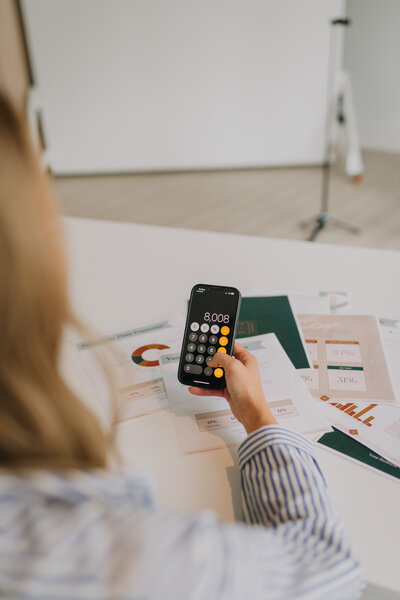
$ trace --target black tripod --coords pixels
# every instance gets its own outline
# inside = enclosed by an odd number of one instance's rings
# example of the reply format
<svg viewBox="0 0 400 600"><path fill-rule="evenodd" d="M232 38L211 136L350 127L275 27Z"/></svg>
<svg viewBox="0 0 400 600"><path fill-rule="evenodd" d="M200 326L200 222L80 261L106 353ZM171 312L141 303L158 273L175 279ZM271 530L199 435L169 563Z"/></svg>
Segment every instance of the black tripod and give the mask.
<svg viewBox="0 0 400 600"><path fill-rule="evenodd" d="M346 26L350 25L350 20L346 18L339 18L331 21L329 60L328 79L327 108L325 138L325 151L322 175L321 202L321 210L319 214L311 219L300 224L303 229L312 225L312 230L307 241L314 241L319 233L329 224L357 235L361 231L353 226L331 216L328 209L330 173L331 165L332 141L331 136L333 119L337 119L341 123L345 123L345 116L343 112L343 99L339 98L337 103L333 101L335 74L335 68L337 52L336 37L336 30L337 26Z"/></svg>

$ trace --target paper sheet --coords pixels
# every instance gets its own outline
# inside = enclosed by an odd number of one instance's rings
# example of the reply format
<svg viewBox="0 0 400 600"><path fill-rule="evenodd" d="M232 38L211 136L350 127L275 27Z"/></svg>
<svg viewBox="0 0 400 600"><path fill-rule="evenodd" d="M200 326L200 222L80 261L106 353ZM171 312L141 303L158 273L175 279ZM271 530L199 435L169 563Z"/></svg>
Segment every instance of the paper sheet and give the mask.
<svg viewBox="0 0 400 600"><path fill-rule="evenodd" d="M313 368L299 371L313 395L324 400L340 400L343 404L348 403L347 409L352 412L351 402L366 402L396 404L397 400L392 384L380 331L376 317L364 315L299 315L299 321L305 338Z"/></svg>
<svg viewBox="0 0 400 600"><path fill-rule="evenodd" d="M353 414L346 411L342 403L333 401L320 401L324 414L332 424L345 433L376 452L395 465L400 466L400 407L396 406L382 405L378 405L374 403L358 402L355 406Z"/></svg>
<svg viewBox="0 0 400 600"><path fill-rule="evenodd" d="M187 388L177 381L177 371L179 359L179 351L169 351L165 350L160 352L160 364L172 414L174 415L178 439L182 454L187 455L226 447L237 446L247 436L243 426L236 420L224 398L216 397L197 397L190 394ZM270 407L280 424L301 433L315 438L331 428L320 411L305 385L273 333L240 340L242 344L257 357L264 391Z"/></svg>
<svg viewBox="0 0 400 600"><path fill-rule="evenodd" d="M160 320L119 330L96 340L89 340L77 343L76 347L86 373L92 383L103 406L109 401L108 389L102 369L106 371L121 401L120 414L120 422L152 413L168 407L167 399L158 359L158 350L167 349L181 342L183 333L184 321L180 315L174 315ZM101 368L99 362L99 355L101 362Z"/></svg>

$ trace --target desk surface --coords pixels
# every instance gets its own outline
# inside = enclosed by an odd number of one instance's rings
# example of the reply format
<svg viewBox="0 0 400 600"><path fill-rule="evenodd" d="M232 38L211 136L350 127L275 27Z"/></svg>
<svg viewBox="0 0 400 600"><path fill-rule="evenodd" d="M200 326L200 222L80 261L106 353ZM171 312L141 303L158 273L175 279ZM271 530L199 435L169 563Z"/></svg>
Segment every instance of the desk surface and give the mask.
<svg viewBox="0 0 400 600"><path fill-rule="evenodd" d="M69 218L66 222L70 261L72 300L80 317L100 331L108 331L184 310L184 303L192 286L199 282L233 285L244 291L253 287L304 293L315 293L322 289L349 291L352 295L354 312L397 316L400 311L400 253L396 252L225 234ZM160 505L168 508L190 510L213 509L224 519L233 519L240 511L240 488L235 451L227 450L181 458L171 415L167 411L128 422L119 428L118 441L124 461L130 469L151 471ZM318 447L318 457L354 542L368 581L400 591L400 571L398 567L398 546L400 538L400 484ZM76 389L91 402L95 400L75 355L70 352L64 358L66 373Z"/></svg>

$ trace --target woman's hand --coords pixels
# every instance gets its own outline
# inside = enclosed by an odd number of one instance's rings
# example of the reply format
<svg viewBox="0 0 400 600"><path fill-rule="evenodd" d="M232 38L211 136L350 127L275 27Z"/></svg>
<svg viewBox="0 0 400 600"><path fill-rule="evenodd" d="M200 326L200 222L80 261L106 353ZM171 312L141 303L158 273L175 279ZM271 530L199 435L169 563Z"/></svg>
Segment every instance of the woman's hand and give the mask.
<svg viewBox="0 0 400 600"><path fill-rule="evenodd" d="M207 365L213 368L220 367L224 368L227 387L223 390L211 390L195 387L188 388L191 394L201 396L222 396L227 400L234 415L244 426L248 434L266 425L277 424L277 421L271 412L266 402L262 387L258 368L257 359L236 341L234 348L234 358L226 354L217 352Z"/></svg>

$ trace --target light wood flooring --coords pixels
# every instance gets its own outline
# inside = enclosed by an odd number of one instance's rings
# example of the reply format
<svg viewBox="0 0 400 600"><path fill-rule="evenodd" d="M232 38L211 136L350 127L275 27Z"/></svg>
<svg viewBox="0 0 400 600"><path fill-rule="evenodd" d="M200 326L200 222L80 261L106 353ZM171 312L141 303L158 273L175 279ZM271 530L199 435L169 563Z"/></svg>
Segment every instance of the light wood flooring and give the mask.
<svg viewBox="0 0 400 600"><path fill-rule="evenodd" d="M319 211L321 179L321 169L317 167L198 172L68 177L58 177L53 181L65 215L179 227L239 233L293 239L307 239L309 229L301 229L299 222L311 217ZM333 167L330 188L330 211L332 215L360 228L362 233L355 235L330 226L319 235L317 241L342 244L395 249L400 250L400 155L375 152L364 152L365 174L361 184L355 185L346 178L342 164Z"/></svg>

